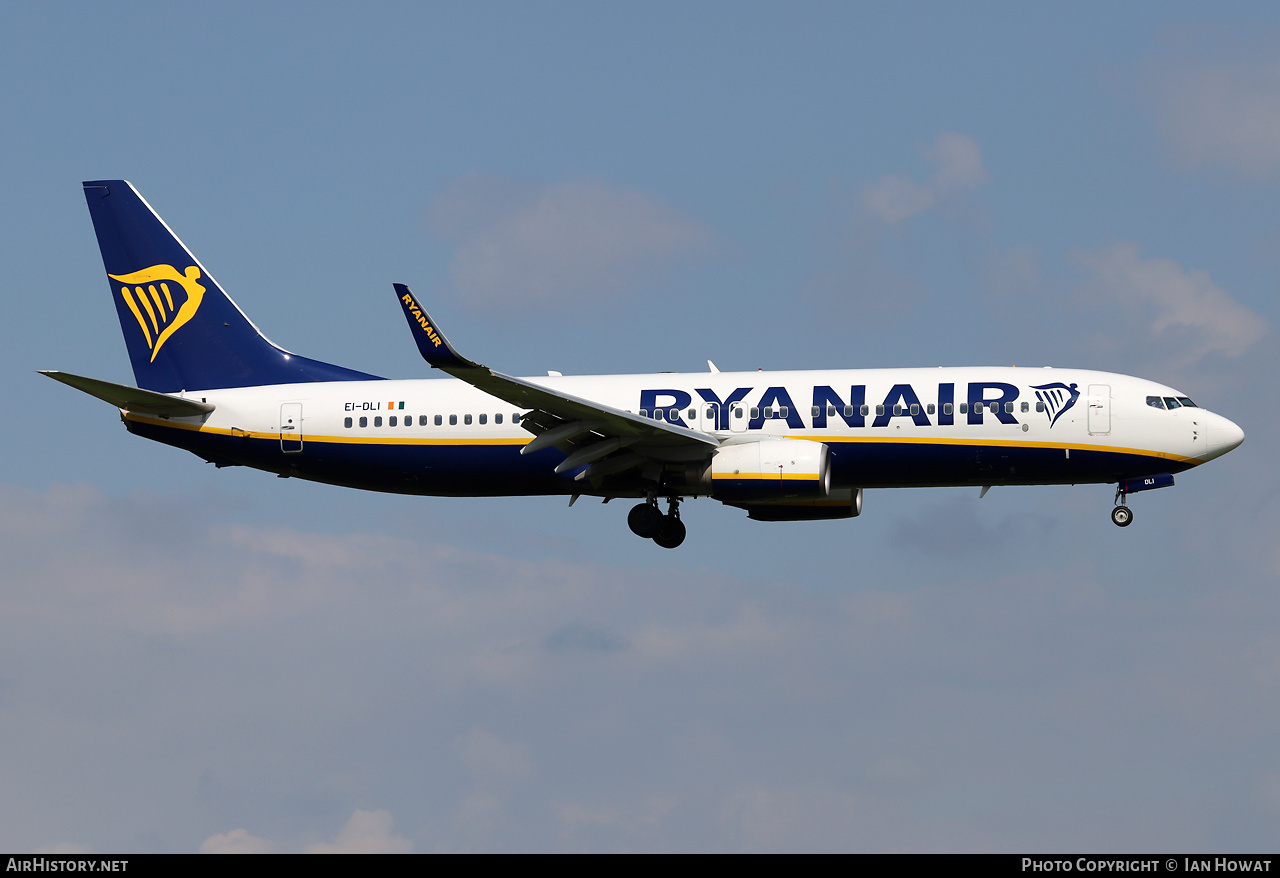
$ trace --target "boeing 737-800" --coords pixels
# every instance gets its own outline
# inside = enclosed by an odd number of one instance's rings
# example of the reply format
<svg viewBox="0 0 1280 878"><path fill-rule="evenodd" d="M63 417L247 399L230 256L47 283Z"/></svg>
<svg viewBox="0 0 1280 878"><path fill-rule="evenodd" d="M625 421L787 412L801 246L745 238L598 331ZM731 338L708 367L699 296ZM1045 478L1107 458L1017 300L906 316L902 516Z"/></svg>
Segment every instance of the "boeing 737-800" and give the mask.
<svg viewBox="0 0 1280 878"><path fill-rule="evenodd" d="M1115 483L1114 523L1130 525L1129 493L1173 485L1173 475L1218 457L1243 442L1242 429L1170 387L1136 377L1075 369L990 367L761 372L681 374L511 377L461 356L405 285L393 287L424 360L449 378L390 380L288 353L265 338L128 181L84 182L84 190L138 387L53 371L44 374L113 404L130 432L187 450L219 466L243 465L287 476L370 490L438 496L552 495L638 498L627 519L635 534L672 549L685 539L679 504L688 497L711 497L767 522L857 517L865 488L1020 485Z"/></svg>

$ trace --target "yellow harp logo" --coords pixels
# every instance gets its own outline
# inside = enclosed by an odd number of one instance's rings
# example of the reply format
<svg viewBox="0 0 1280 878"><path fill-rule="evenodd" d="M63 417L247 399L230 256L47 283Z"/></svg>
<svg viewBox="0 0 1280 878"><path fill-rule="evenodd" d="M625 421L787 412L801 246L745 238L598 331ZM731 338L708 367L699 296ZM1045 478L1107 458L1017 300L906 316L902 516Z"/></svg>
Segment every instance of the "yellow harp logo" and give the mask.
<svg viewBox="0 0 1280 878"><path fill-rule="evenodd" d="M201 275L199 267L190 266L181 274L171 265L164 264L149 267L129 274L108 276L124 284L120 289L124 301L136 319L151 351L151 363L155 359L164 343L182 326L192 319L201 304L206 288L197 282ZM175 303L174 292L179 294L180 301Z"/></svg>

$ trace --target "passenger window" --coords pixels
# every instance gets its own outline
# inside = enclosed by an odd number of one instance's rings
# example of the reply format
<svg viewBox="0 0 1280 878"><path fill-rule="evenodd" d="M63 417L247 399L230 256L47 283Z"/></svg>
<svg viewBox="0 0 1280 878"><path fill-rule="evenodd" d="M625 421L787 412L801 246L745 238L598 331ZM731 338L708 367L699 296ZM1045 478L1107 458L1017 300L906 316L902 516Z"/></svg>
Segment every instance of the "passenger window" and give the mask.
<svg viewBox="0 0 1280 878"><path fill-rule="evenodd" d="M388 420L388 426L394 427L398 425L397 416L390 416Z"/></svg>
<svg viewBox="0 0 1280 878"><path fill-rule="evenodd" d="M789 406L781 406L778 411L779 411L778 417L785 419L789 417Z"/></svg>
<svg viewBox="0 0 1280 878"><path fill-rule="evenodd" d="M689 420L691 421L696 420L696 409L691 408L687 414Z"/></svg>
<svg viewBox="0 0 1280 878"><path fill-rule="evenodd" d="M741 418L743 415L743 409L739 406L733 406L732 413L734 418Z"/></svg>
<svg viewBox="0 0 1280 878"><path fill-rule="evenodd" d="M667 413L669 421L674 423L680 419L679 409L671 408Z"/></svg>
<svg viewBox="0 0 1280 878"><path fill-rule="evenodd" d="M920 406L917 404L911 404L910 409L910 414L913 416L920 414Z"/></svg>
<svg viewBox="0 0 1280 878"><path fill-rule="evenodd" d="M495 424L503 424L503 416L500 412L495 415Z"/></svg>
<svg viewBox="0 0 1280 878"><path fill-rule="evenodd" d="M1168 397L1170 398L1164 398L1164 401L1168 409L1172 410L1181 407L1181 405L1176 398Z"/></svg>
<svg viewBox="0 0 1280 878"><path fill-rule="evenodd" d="M991 402L989 405L989 410L994 414L999 412L999 402Z"/></svg>
<svg viewBox="0 0 1280 878"><path fill-rule="evenodd" d="M363 416L359 418L359 427L363 428L367 427L368 418Z"/></svg>
<svg viewBox="0 0 1280 878"><path fill-rule="evenodd" d="M380 416L375 416L374 421L374 427L381 427L384 419Z"/></svg>
<svg viewBox="0 0 1280 878"><path fill-rule="evenodd" d="M458 424L457 415L452 413L449 417L449 425L454 426Z"/></svg>
<svg viewBox="0 0 1280 878"><path fill-rule="evenodd" d="M959 414L968 414L968 403L966 402L959 404Z"/></svg>
<svg viewBox="0 0 1280 878"><path fill-rule="evenodd" d="M752 407L750 411L751 417L754 419L760 417L760 411L758 407Z"/></svg>
<svg viewBox="0 0 1280 878"><path fill-rule="evenodd" d="M868 416L870 411L869 406L864 404L860 408L860 416L864 417Z"/></svg>
<svg viewBox="0 0 1280 878"><path fill-rule="evenodd" d="M902 415L903 409L901 405L895 404L892 409L893 415L898 416Z"/></svg>
<svg viewBox="0 0 1280 878"><path fill-rule="evenodd" d="M1005 402L1004 407L1005 413L1012 413L1014 409L1014 406L1012 402Z"/></svg>
<svg viewBox="0 0 1280 878"><path fill-rule="evenodd" d="M883 404L876 406L876 416L884 416L885 408Z"/></svg>
<svg viewBox="0 0 1280 878"><path fill-rule="evenodd" d="M442 416L438 414L434 416L434 426L442 426Z"/></svg>
<svg viewBox="0 0 1280 878"><path fill-rule="evenodd" d="M479 424L483 425L487 423L487 414L483 413L479 415Z"/></svg>
<svg viewBox="0 0 1280 878"><path fill-rule="evenodd" d="M472 425L472 415L468 413L464 415L464 425Z"/></svg>
<svg viewBox="0 0 1280 878"><path fill-rule="evenodd" d="M428 416L424 415L419 415L419 426L428 426Z"/></svg>
<svg viewBox="0 0 1280 878"><path fill-rule="evenodd" d="M821 407L817 406L813 406L811 410L811 416L816 418L820 415ZM829 412L829 415L833 413L834 412Z"/></svg>
<svg viewBox="0 0 1280 878"><path fill-rule="evenodd" d="M949 415L953 414L953 403L944 403L943 406L943 414Z"/></svg>
<svg viewBox="0 0 1280 878"><path fill-rule="evenodd" d="M931 403L927 405L927 414L931 415L935 413L935 404Z"/></svg>
<svg viewBox="0 0 1280 878"><path fill-rule="evenodd" d="M1043 401L1037 401L1036 406L1036 411L1041 413L1045 411L1045 407Z"/></svg>
<svg viewBox="0 0 1280 878"><path fill-rule="evenodd" d="M1029 405L1027 401L1022 401L1020 409L1022 413L1027 413L1029 410Z"/></svg>
<svg viewBox="0 0 1280 878"><path fill-rule="evenodd" d="M843 411L844 417L848 418L853 417L854 413L854 407L851 405L845 405ZM830 414L834 414L833 410Z"/></svg>
<svg viewBox="0 0 1280 878"><path fill-rule="evenodd" d="M705 417L710 420L715 420L715 409L709 406L706 410Z"/></svg>
<svg viewBox="0 0 1280 878"><path fill-rule="evenodd" d="M638 413L641 418L648 418L649 416L648 411L644 409L640 409Z"/></svg>
<svg viewBox="0 0 1280 878"><path fill-rule="evenodd" d="M344 420L344 427L351 428L353 424L353 419L350 417L346 417Z"/></svg>

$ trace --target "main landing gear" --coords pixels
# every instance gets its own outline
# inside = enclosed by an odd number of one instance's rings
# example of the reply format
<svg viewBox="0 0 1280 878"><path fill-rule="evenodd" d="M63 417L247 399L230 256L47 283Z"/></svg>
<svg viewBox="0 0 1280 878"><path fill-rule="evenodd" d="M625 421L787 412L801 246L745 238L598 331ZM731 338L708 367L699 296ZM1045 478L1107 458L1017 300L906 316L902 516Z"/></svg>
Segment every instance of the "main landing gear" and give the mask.
<svg viewBox="0 0 1280 878"><path fill-rule="evenodd" d="M651 539L658 545L664 548L673 549L682 544L686 535L686 529L679 517L679 499L675 496L668 498L669 508L667 514L663 515L658 507L656 499L651 497L645 502L637 505L631 509L628 515L628 524L633 533L642 538Z"/></svg>

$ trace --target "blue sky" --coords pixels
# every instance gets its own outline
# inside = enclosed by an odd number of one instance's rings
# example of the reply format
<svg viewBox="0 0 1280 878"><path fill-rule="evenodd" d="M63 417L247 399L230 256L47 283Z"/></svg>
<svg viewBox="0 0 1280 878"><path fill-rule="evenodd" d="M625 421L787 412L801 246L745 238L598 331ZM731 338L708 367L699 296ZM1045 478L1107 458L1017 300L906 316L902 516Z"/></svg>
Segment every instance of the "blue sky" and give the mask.
<svg viewBox="0 0 1280 878"><path fill-rule="evenodd" d="M3 144L12 176L0 227L10 315L0 328L6 453L0 463L0 848L11 850L1272 850L1280 817L1280 622L1275 391L1280 225L1280 14L1266 4L293 4L85 4L0 7ZM111 408L33 374L47 368L131 381L79 181L129 178L271 339L302 354L394 378L426 375L392 299L391 282L409 283L466 353L513 374L752 369L986 364L1099 368L1165 381L1244 427L1245 445L1169 490L1135 498L1135 525L1111 526L1108 486L871 492L857 521L766 525L704 500L688 504L689 541L666 553L625 530L626 503L384 497L229 469L126 435Z"/></svg>

